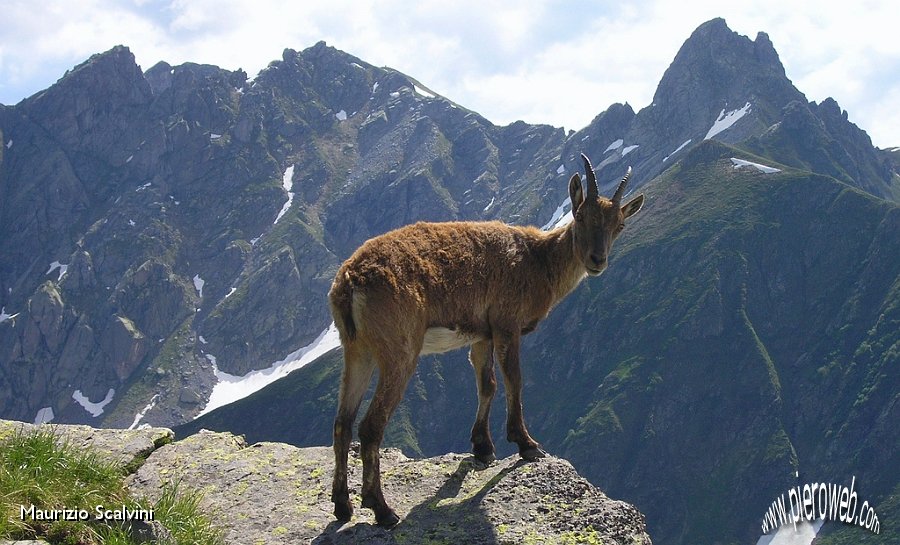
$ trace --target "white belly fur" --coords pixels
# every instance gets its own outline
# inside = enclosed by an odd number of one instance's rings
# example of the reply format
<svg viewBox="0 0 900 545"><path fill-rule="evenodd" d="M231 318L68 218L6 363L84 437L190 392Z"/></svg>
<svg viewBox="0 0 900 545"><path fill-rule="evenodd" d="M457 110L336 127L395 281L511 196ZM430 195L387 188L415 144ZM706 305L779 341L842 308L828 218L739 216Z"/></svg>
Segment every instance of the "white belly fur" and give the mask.
<svg viewBox="0 0 900 545"><path fill-rule="evenodd" d="M484 339L482 335L465 334L457 331L442 327L433 327L426 330L423 345L419 355L441 353L473 344Z"/></svg>

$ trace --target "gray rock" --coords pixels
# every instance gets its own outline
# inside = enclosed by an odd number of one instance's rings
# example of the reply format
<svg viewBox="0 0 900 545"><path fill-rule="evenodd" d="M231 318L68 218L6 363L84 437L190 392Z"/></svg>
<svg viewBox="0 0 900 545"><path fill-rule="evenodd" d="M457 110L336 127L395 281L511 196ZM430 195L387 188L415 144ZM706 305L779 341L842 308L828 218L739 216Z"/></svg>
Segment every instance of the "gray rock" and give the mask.
<svg viewBox="0 0 900 545"><path fill-rule="evenodd" d="M319 544L444 542L449 543L558 543L566 540L592 542L649 544L642 513L628 503L612 500L580 476L566 460L551 457L529 464L513 456L484 467L468 455L451 454L425 459L408 459L397 449L383 449L381 463L385 494L403 520L391 531L376 526L370 510L360 508L361 459L351 450L349 481L356 513L347 525L334 520L330 495L333 460L331 447L299 448L279 443L246 444L241 437L205 431L155 451L127 482L131 491L155 500L165 484L178 480L181 486L203 491L202 506L225 530L228 543L310 543Z"/></svg>

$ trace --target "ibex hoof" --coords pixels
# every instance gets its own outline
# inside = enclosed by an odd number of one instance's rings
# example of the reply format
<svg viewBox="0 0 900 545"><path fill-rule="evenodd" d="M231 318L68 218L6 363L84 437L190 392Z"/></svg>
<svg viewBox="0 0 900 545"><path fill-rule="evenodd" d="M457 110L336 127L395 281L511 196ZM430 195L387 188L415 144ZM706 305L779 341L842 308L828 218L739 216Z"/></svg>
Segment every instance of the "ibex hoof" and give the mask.
<svg viewBox="0 0 900 545"><path fill-rule="evenodd" d="M494 453L490 452L491 453L474 453L474 458L479 462L485 465L489 465L497 459Z"/></svg>
<svg viewBox="0 0 900 545"><path fill-rule="evenodd" d="M482 443L473 444L473 454L476 460L486 465L488 465L496 460L494 448L493 444L486 442Z"/></svg>
<svg viewBox="0 0 900 545"><path fill-rule="evenodd" d="M538 447L533 447L520 451L520 457L525 460L531 462L547 457L547 453Z"/></svg>
<svg viewBox="0 0 900 545"><path fill-rule="evenodd" d="M352 516L353 512L353 508L349 501L345 502L337 502L337 500L334 504L334 515L338 521L344 522L350 520Z"/></svg>
<svg viewBox="0 0 900 545"><path fill-rule="evenodd" d="M388 509L386 513L380 514L376 514L376 521L379 526L390 529L396 526L400 522L400 518L392 509Z"/></svg>

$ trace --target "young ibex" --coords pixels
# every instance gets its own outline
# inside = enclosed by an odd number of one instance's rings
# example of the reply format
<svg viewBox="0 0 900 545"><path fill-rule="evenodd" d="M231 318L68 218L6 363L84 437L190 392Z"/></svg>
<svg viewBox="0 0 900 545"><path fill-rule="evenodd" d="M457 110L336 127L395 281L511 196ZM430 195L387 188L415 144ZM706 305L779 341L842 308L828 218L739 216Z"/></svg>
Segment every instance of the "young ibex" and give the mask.
<svg viewBox="0 0 900 545"><path fill-rule="evenodd" d="M475 458L488 463L495 457L487 418L496 388L493 359L497 359L505 381L507 408L507 439L518 444L520 456L529 461L546 455L528 432L523 418L519 353L520 337L532 331L540 320L587 275L598 275L606 268L612 244L624 227L624 220L642 208L643 194L622 206L621 200L631 172L630 167L610 200L599 195L595 174L588 158L582 154L587 178L586 196L578 173L571 177L568 188L575 220L566 226L548 232L494 222L415 223L368 240L340 267L329 293L330 307L341 338L345 361L334 428L335 465L332 496L335 517L348 521L352 514L347 482L348 452L356 413L377 364L380 376L371 404L359 427L363 467L362 506L373 509L378 525L391 527L400 520L384 499L380 479L379 450L388 421L401 399L420 354L439 353L470 345L470 360L475 372L479 402L471 437Z"/></svg>

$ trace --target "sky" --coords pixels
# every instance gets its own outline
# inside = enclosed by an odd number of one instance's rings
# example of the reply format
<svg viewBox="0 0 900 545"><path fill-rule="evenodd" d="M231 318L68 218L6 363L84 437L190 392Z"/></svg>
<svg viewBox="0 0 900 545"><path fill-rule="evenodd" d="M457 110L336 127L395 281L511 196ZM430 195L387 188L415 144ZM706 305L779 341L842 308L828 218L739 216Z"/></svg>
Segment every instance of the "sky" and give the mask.
<svg viewBox="0 0 900 545"><path fill-rule="evenodd" d="M640 0L608 1L520 0L514 3L491 0L378 0L280 1L268 0L0 0L0 103L11 105L49 86L89 56L120 44L128 46L144 70L163 60L174 65L186 62L214 64L229 69L243 68L251 77L288 49L302 50L322 40L371 64L392 67L415 78L434 91L502 125L518 120L579 130L614 102L628 102L636 111L650 104L659 81L680 47L698 25L715 17L723 17L731 29L752 39L761 31L768 33L792 82L811 100L818 102L832 96L878 147L900 147L900 49L897 45L900 11L888 1L834 2L830 1L757 0L750 2Z"/></svg>

